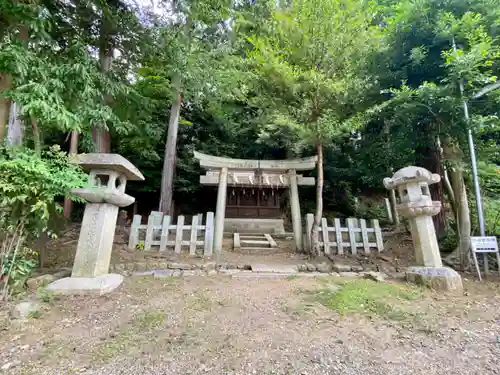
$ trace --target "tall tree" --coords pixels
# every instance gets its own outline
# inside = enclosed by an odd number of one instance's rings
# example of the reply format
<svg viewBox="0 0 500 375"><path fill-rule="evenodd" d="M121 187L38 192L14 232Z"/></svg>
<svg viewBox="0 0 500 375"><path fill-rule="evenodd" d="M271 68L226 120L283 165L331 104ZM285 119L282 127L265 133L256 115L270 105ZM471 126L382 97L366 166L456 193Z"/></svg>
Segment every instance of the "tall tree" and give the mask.
<svg viewBox="0 0 500 375"><path fill-rule="evenodd" d="M319 254L318 230L323 212L323 148L337 135L359 125L359 116L363 109L364 102L376 82L376 78L371 75L370 66L373 62L374 52L383 48L382 31L376 22L377 8L373 3L366 1L321 0L316 2L294 1L274 10L264 35L256 35L250 39L254 48L250 55L255 75L260 85L256 88L261 96L260 107L267 110L267 122L273 127L288 127L294 130L303 145L314 146L318 159L315 225L312 234L314 253Z"/></svg>
<svg viewBox="0 0 500 375"><path fill-rule="evenodd" d="M465 173L469 164L467 156L468 144L466 135L469 129L476 133L484 120L476 113L469 122L464 114L464 104L482 87L496 81L496 76L493 71L498 60L498 41L488 33L488 18L478 13L468 12L460 0L445 6L438 7L435 2L418 2L406 1L400 2L393 17L389 19L388 35L391 46L389 53L393 59L392 64L394 77L409 78L398 90L388 90L391 100L383 104L385 114L379 115L383 122L390 124L393 138L405 139L406 147L413 149L416 163L441 174L444 184L432 198L439 200L444 198L442 192L446 186L451 189L447 193L454 208L458 248L457 253L462 265L466 266L472 228ZM417 8L426 11L427 16L416 21L414 13ZM443 230L445 211L435 222L437 229ZM446 184L447 180L444 171L444 160L447 164L452 184ZM423 24L417 30L424 35L416 38L412 31L419 22ZM396 56L402 49L406 51L404 57ZM438 142L443 146L443 154L439 151Z"/></svg>
<svg viewBox="0 0 500 375"><path fill-rule="evenodd" d="M220 35L224 35L224 23L228 16L229 2L225 0L216 0L204 2L186 0L171 3L168 9L172 14L165 18L158 19L154 38L157 44L164 47L154 57L155 65L161 62L164 72L170 83L170 94L168 103L170 115L167 126L159 208L164 214L172 214L173 183L176 169L177 137L182 105L184 98L192 102L201 101L207 91L213 91L214 87L209 85L215 74L210 75L208 71L216 68L214 57L220 46L216 45ZM211 39L213 35L219 36Z"/></svg>

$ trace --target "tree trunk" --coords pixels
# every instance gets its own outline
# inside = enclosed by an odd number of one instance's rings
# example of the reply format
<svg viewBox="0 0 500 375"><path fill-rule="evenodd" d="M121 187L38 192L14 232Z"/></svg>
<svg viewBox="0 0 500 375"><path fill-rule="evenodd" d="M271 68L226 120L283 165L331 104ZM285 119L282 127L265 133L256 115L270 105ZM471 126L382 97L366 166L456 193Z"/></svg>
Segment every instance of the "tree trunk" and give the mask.
<svg viewBox="0 0 500 375"><path fill-rule="evenodd" d="M423 167L429 170L430 172L438 174L442 177L442 180L438 183L433 184L429 186L431 197L433 201L440 201L442 205L442 209L437 215L433 216L433 221L436 232L437 238L443 238L446 234L447 225L443 182L444 172L442 159L440 150L434 142L424 146L417 147L416 152L419 166Z"/></svg>
<svg viewBox="0 0 500 375"><path fill-rule="evenodd" d="M452 187L450 182L448 170L445 167L444 169L443 184L448 195L448 196L450 203L451 209L452 207L453 217L456 218L457 216L457 208L456 203L455 194Z"/></svg>
<svg viewBox="0 0 500 375"><path fill-rule="evenodd" d="M98 126L94 126L92 130L92 137L94 145L94 151L98 153L109 153L110 151L110 136L108 130L102 127Z"/></svg>
<svg viewBox="0 0 500 375"><path fill-rule="evenodd" d="M456 165L448 170L455 203L457 226L457 232L458 248L445 258L446 263L456 263L453 261L457 260L463 270L470 267L470 254L469 252L471 240L471 223L469 203L467 197L467 193L462 170ZM443 157L457 165L462 158L463 153L458 145L450 138L446 138L443 142Z"/></svg>
<svg viewBox="0 0 500 375"><path fill-rule="evenodd" d="M113 57L113 44L112 46L110 35L112 31L112 24L103 13L100 32L99 49L99 54L100 68L102 73L107 74L111 69ZM102 153L110 153L110 134L105 123L99 125L95 125L92 130L92 135L95 152ZM105 104L109 104L111 100L109 95L104 94L103 101Z"/></svg>
<svg viewBox="0 0 500 375"><path fill-rule="evenodd" d="M323 150L322 143L318 142L316 146L318 158L317 173L316 198L316 209L313 227L311 233L312 250L314 255L320 255L319 236L319 228L323 214L323 195L322 197L323 190L324 178L323 165Z"/></svg>
<svg viewBox="0 0 500 375"><path fill-rule="evenodd" d="M159 211L163 212L164 215L172 215L173 182L174 178L176 163L176 152L178 129L182 98L180 87L180 76L176 75L174 78L174 95L171 107L166 141L165 144L165 150L162 174L161 193L160 198Z"/></svg>
<svg viewBox="0 0 500 375"><path fill-rule="evenodd" d="M450 182L449 175L445 162L444 151L442 147L439 135L436 139L437 145L440 155L441 162L443 173L442 177L442 181L444 189L448 196L453 213L453 217L456 218L457 216L456 202L454 192Z"/></svg>
<svg viewBox="0 0 500 375"><path fill-rule="evenodd" d="M3 146L4 143L5 133L9 119L10 103L10 99L0 96L0 146ZM5 90L11 89L11 77L6 73L0 73L0 93Z"/></svg>
<svg viewBox="0 0 500 375"><path fill-rule="evenodd" d="M0 141L3 145L3 141L5 134L5 121L8 120L7 139L7 145L11 147L23 144L24 126L18 115L19 111L19 106L4 97L0 101ZM12 78L7 74L3 72L0 76L0 91L3 90L12 88ZM18 25L19 38L27 49L28 46L28 38L29 36L27 27L23 25Z"/></svg>
<svg viewBox="0 0 500 375"><path fill-rule="evenodd" d="M19 146L23 144L24 134L24 125L18 115L18 107L16 103L12 102L10 106L9 120L7 132L7 147L14 147Z"/></svg>
<svg viewBox="0 0 500 375"><path fill-rule="evenodd" d="M69 154L72 155L76 155L78 152L78 139L79 133L76 131L72 131L71 134L70 143ZM72 201L70 198L66 197L64 199L64 209L63 213L64 217L69 218L70 218L72 210Z"/></svg>
<svg viewBox="0 0 500 375"><path fill-rule="evenodd" d="M42 149L41 143L41 139L40 130L38 125L38 121L34 118L31 118L32 131L33 135L34 149L37 155L41 157L41 147Z"/></svg>
<svg viewBox="0 0 500 375"><path fill-rule="evenodd" d="M469 251L471 244L471 225L469 205L468 203L466 187L464 182L463 173L459 168L453 168L450 172L452 186L455 198L457 214L458 248L452 253L457 253L454 257L458 257L461 269L464 270L468 268L470 264L469 259Z"/></svg>

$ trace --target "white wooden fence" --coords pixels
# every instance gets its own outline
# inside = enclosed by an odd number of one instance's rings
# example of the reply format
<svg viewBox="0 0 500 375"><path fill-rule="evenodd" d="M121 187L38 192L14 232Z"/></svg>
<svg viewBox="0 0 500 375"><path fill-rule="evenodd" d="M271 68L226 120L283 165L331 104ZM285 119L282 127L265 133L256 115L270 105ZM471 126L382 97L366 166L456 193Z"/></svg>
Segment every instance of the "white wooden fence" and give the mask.
<svg viewBox="0 0 500 375"><path fill-rule="evenodd" d="M378 251L383 251L383 243L382 234L378 220L375 219L370 221L371 226L369 228L365 219L350 218L346 219L347 227L342 227L340 219L336 218L333 221L333 226L328 226L327 218L322 218L321 223L318 229L319 233L319 242L320 248L324 249L325 254L330 255L336 254L340 255L344 254L344 249L350 248L353 255L356 255L358 248L362 249L366 254L370 253L372 248ZM306 230L305 239L307 248L311 248L311 231L313 227L314 219L314 214L307 214L306 219ZM334 252L332 248L337 248Z"/></svg>
<svg viewBox="0 0 500 375"><path fill-rule="evenodd" d="M168 248L173 249L175 253L180 253L183 247L188 247L190 255L196 255L198 247L203 248L203 253L206 257L212 255L214 223L214 212L207 212L206 219L204 226L202 223L204 215L200 214L192 217L190 225L185 225L185 216L178 216L176 225L173 223L170 216L163 216L161 212L152 211L148 219L147 224L141 224L141 216L135 214L132 222L128 247L135 250L142 241L144 245L144 250L150 250L154 246L159 246L159 251L167 251Z"/></svg>

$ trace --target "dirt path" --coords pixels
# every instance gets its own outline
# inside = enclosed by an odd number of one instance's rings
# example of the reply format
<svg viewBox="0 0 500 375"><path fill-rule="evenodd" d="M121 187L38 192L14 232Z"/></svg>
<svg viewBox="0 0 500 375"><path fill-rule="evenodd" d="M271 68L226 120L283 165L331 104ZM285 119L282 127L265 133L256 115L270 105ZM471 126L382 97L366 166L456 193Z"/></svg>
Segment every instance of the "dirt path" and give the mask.
<svg viewBox="0 0 500 375"><path fill-rule="evenodd" d="M332 284L332 280L307 278L244 280L220 276L215 278L197 277L174 279L128 278L119 291L99 298L73 298L49 302L40 317L18 326L2 326L0 349L0 364L13 363L7 374L105 374L109 375L148 374L182 375L187 374L361 374L448 374L496 374L500 368L500 299L498 283L478 287L476 283L467 283L470 297L446 298L428 293L414 301L401 302L401 307L411 319L394 320L383 315L370 317L365 314L348 314L343 317L321 304L319 291Z"/></svg>

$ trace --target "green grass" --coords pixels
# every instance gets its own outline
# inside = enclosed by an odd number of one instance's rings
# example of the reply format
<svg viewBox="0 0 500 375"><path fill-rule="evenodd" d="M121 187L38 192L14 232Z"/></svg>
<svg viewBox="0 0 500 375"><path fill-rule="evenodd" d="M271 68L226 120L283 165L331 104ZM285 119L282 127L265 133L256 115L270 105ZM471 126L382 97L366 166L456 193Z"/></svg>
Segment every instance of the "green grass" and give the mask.
<svg viewBox="0 0 500 375"><path fill-rule="evenodd" d="M165 318L165 312L161 311L149 311L137 317L135 321L134 320L134 325L142 329L147 329L156 328L160 326L164 322Z"/></svg>
<svg viewBox="0 0 500 375"><path fill-rule="evenodd" d="M199 311L199 312L208 310L212 310L213 301L210 297L205 291L199 290L185 300L185 310Z"/></svg>
<svg viewBox="0 0 500 375"><path fill-rule="evenodd" d="M289 315L292 319L297 320L302 318L311 316L314 312L315 303L308 302L303 302L289 305L284 302L281 306L281 310L285 313Z"/></svg>
<svg viewBox="0 0 500 375"><path fill-rule="evenodd" d="M37 289L36 295L38 299L45 303L47 303L51 305L54 305L55 300L56 302L57 297L54 293L48 290L43 287L41 287Z"/></svg>
<svg viewBox="0 0 500 375"><path fill-rule="evenodd" d="M422 295L421 289L396 284L384 283L377 283L370 280L360 279L355 280L341 281L335 284L328 284L312 293L315 300L325 306L343 316L353 314L361 314L371 316L376 316L387 319L392 320L402 321L414 318L416 314L405 309L404 305L411 301L418 300Z"/></svg>
<svg viewBox="0 0 500 375"><path fill-rule="evenodd" d="M34 319L38 319L41 315L41 311L37 310L36 310L29 312L28 317Z"/></svg>
<svg viewBox="0 0 500 375"><path fill-rule="evenodd" d="M97 347L94 352L95 358L103 362L107 362L121 353L135 353L143 346L148 344L156 329L160 328L163 324L165 320L165 312L158 310L147 311L133 318L126 326L119 330L116 334L111 336L108 340Z"/></svg>

